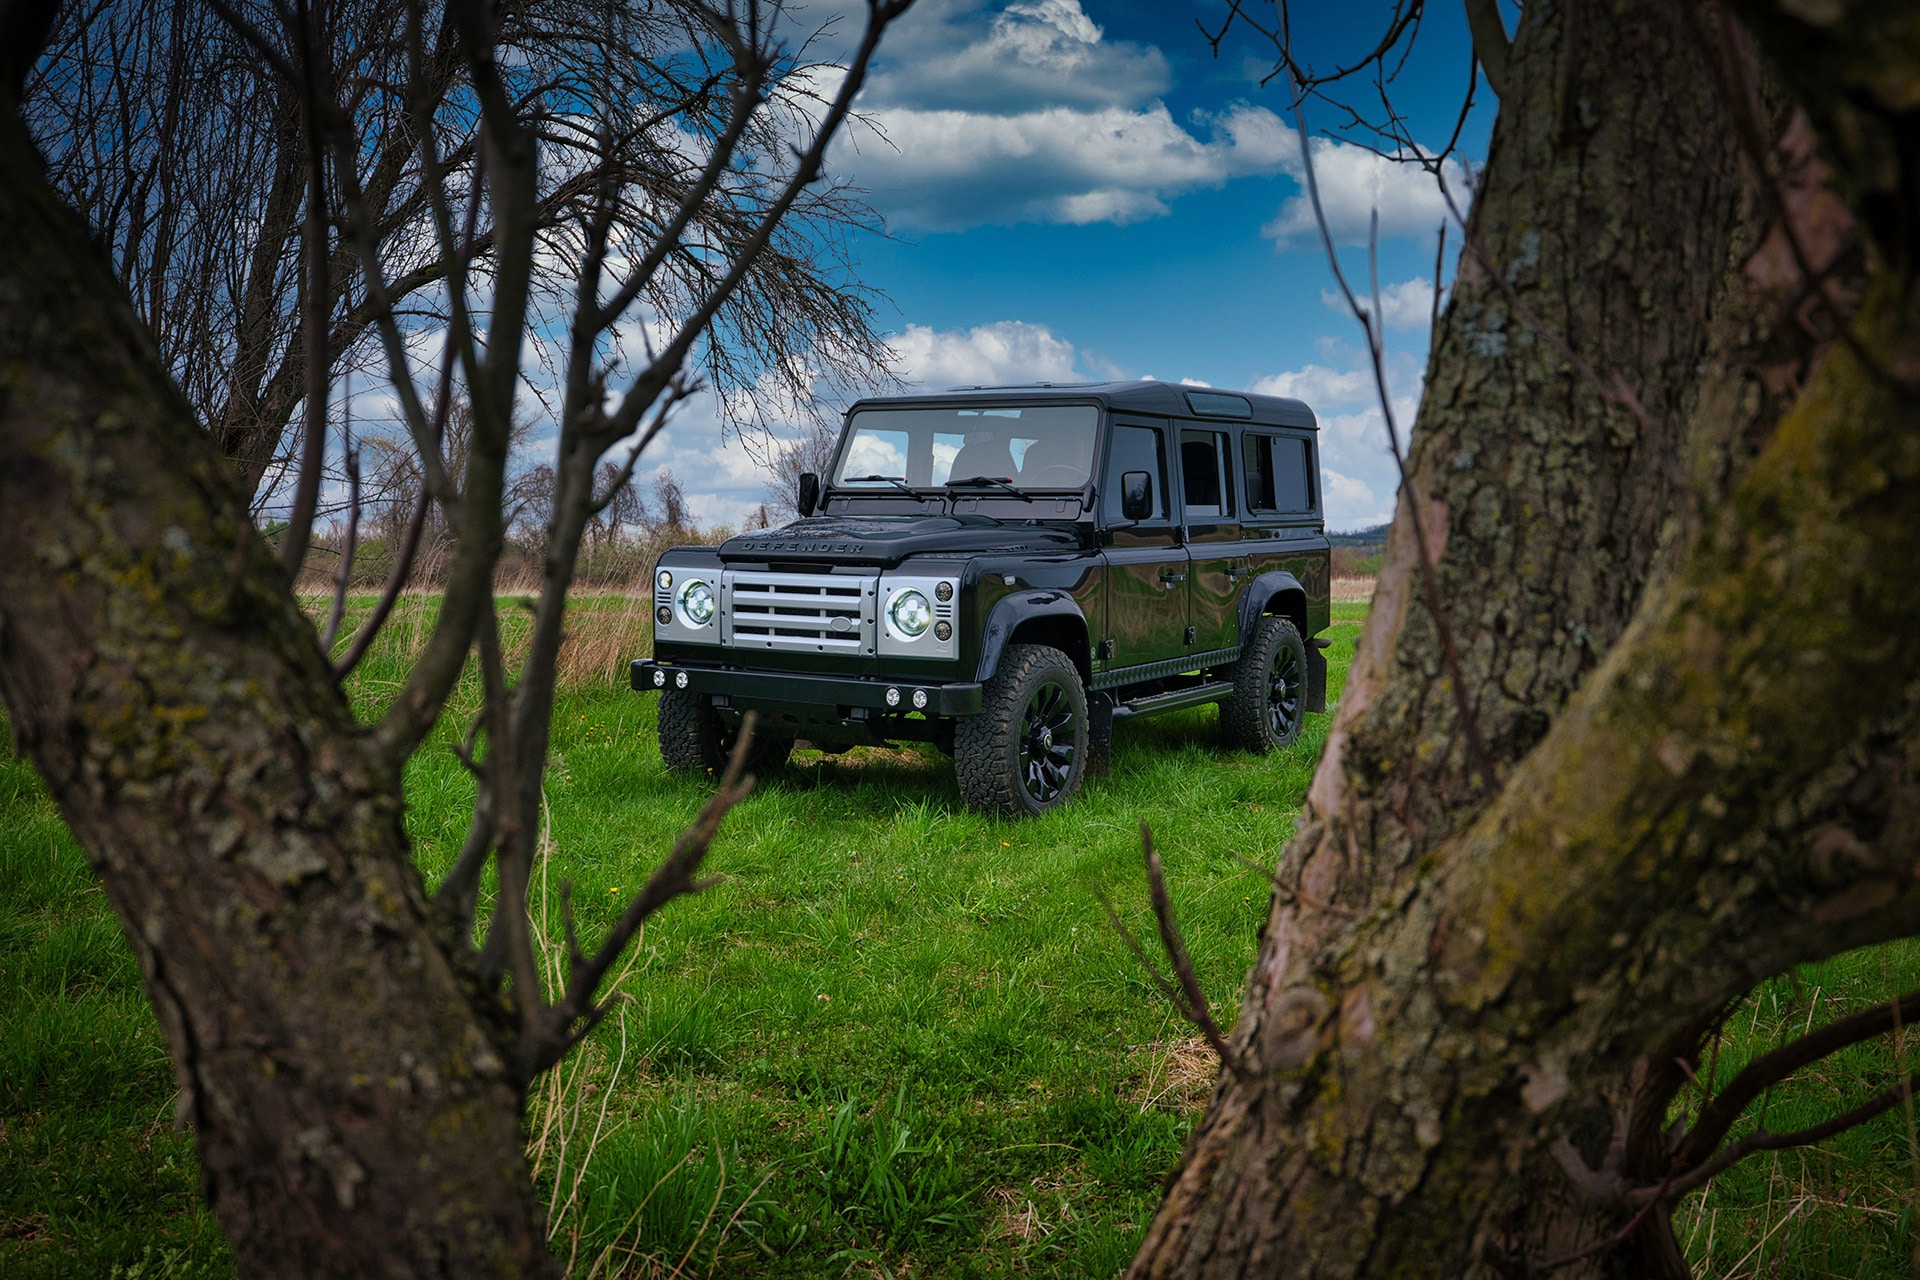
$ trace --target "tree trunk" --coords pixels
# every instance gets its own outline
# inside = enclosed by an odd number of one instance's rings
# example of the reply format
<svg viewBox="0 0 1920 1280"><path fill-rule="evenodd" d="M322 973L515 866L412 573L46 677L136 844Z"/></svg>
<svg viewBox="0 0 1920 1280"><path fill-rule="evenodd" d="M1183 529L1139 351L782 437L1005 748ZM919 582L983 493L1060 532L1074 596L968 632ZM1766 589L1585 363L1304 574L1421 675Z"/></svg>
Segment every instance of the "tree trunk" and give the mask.
<svg viewBox="0 0 1920 1280"><path fill-rule="evenodd" d="M1276 897L1232 1040L1246 1072L1224 1076L1134 1265L1133 1276L1448 1276L1528 1270L1605 1241L1635 1210L1578 1188L1547 1153L1558 1137L1597 1167L1619 1114L1631 1149L1621 1177L1658 1182L1675 1067L1719 1007L1772 972L1920 926L1916 836L1899 818L1920 811L1920 605L1900 568L1920 552L1920 434L1912 429L1920 313L1902 275L1881 271L1853 323L1864 359L1809 315L1804 283L1759 215L1761 191L1743 178L1728 94L1714 92L1712 15L1646 0L1603 4L1529 4L1506 63L1503 104L1472 227L1496 278L1468 252L1436 343L1412 461L1449 623L1498 794L1488 794L1457 718L1407 519L1397 519L1372 611L1297 836L1283 855ZM1660 1211L1636 1236L1635 1274L1685 1273ZM1896 82L1874 80L1870 45L1847 69L1884 96L1893 137L1914 137ZM1846 209L1813 189L1829 239L1846 239ZM1559 335L1593 371L1582 377L1545 334ZM1792 23L1774 54L1812 46ZM1858 254L1840 263L1839 286L1863 274ZM1589 1273L1628 1264L1597 1251Z"/></svg>
<svg viewBox="0 0 1920 1280"><path fill-rule="evenodd" d="M398 771L368 750L271 552L255 534L228 468L175 390L84 225L49 190L10 100L0 112L0 681L14 729L98 872L141 964L181 1086L180 1116L195 1126L209 1199L233 1245L239 1273L284 1276L555 1275L520 1142L521 1084L507 1068L511 1044L436 935L402 827Z"/></svg>

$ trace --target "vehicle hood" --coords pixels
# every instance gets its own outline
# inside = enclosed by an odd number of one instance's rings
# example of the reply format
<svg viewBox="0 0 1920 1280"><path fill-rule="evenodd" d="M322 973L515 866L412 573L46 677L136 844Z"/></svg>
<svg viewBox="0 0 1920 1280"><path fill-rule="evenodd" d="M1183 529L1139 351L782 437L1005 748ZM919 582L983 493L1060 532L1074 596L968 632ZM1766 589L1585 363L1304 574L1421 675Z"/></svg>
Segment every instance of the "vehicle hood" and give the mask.
<svg viewBox="0 0 1920 1280"><path fill-rule="evenodd" d="M759 530L731 537L717 549L722 561L829 561L894 566L910 556L933 553L969 554L994 551L1037 553L1071 551L1080 545L1075 531L1068 527L1008 522L972 515L921 515L897 518L825 516L803 519L777 529Z"/></svg>

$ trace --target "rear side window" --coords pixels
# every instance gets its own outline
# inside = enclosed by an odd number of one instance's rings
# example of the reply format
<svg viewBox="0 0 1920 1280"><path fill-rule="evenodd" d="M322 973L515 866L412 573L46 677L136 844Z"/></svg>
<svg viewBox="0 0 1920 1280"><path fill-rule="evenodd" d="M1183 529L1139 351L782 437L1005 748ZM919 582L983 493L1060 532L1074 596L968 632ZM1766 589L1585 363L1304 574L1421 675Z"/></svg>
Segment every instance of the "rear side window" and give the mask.
<svg viewBox="0 0 1920 1280"><path fill-rule="evenodd" d="M1311 513L1315 508L1315 488L1308 443L1304 438L1248 433L1243 437L1248 511L1258 513L1287 514Z"/></svg>

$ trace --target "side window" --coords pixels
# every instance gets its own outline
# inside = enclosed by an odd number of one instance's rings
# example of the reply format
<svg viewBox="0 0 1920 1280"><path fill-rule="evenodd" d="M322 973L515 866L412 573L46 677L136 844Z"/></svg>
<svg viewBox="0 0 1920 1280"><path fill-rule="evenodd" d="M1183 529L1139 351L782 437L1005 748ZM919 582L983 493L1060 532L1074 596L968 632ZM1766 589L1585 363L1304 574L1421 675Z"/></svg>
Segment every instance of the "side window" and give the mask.
<svg viewBox="0 0 1920 1280"><path fill-rule="evenodd" d="M1112 429L1101 499L1103 514L1108 521L1116 524L1125 523L1121 500L1121 477L1128 471L1146 471L1153 479L1153 512L1149 519L1153 524L1167 521L1168 503L1163 433L1159 429L1116 424Z"/></svg>
<svg viewBox="0 0 1920 1280"><path fill-rule="evenodd" d="M1277 514L1312 513L1316 504L1308 443L1305 439L1249 433L1243 438L1248 507L1250 511Z"/></svg>
<svg viewBox="0 0 1920 1280"><path fill-rule="evenodd" d="M1308 459L1308 447L1305 439L1282 437L1273 439L1273 453L1274 489L1279 511L1287 513L1304 513L1313 511L1314 501Z"/></svg>
<svg viewBox="0 0 1920 1280"><path fill-rule="evenodd" d="M1249 512L1270 512L1276 509L1271 458L1271 444L1273 437L1249 433L1244 436L1243 447L1247 502Z"/></svg>
<svg viewBox="0 0 1920 1280"><path fill-rule="evenodd" d="M1187 519L1218 517L1231 511L1224 481L1221 437L1215 432L1186 430L1181 433L1181 467Z"/></svg>

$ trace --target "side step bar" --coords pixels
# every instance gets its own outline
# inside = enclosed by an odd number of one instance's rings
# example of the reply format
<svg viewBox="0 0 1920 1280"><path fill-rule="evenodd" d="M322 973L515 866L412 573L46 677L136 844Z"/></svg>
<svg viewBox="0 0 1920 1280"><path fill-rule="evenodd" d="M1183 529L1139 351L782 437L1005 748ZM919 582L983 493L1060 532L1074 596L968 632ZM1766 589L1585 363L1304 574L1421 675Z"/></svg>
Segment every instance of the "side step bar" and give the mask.
<svg viewBox="0 0 1920 1280"><path fill-rule="evenodd" d="M1232 682L1217 681L1185 689L1154 695L1116 704L1111 713L1115 720L1161 713L1222 701L1233 693Z"/></svg>

